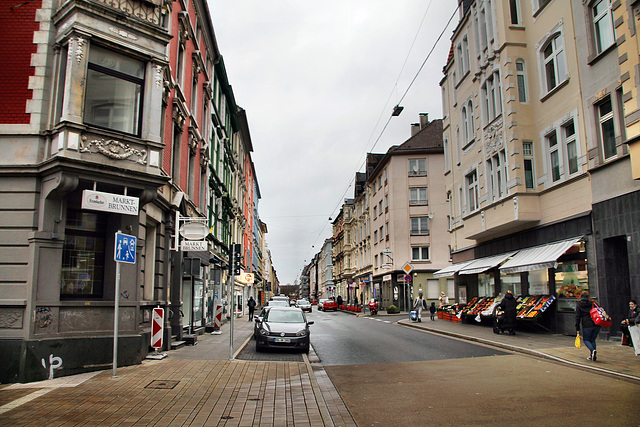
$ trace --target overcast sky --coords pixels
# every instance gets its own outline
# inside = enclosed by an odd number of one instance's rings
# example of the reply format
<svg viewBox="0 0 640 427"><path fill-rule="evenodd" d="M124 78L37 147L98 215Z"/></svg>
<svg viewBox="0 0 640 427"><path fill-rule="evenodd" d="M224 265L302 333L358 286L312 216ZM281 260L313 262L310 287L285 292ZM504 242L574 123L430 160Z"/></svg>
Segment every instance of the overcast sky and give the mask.
<svg viewBox="0 0 640 427"><path fill-rule="evenodd" d="M254 150L252 154L260 190L259 216L269 229L266 238L281 285L292 284L332 232L330 217L335 218L345 198L353 198L355 172L363 171L366 152L385 153L391 146L401 144L410 137L410 124L418 121L418 113L429 113L429 119L442 118L440 82L450 46L450 38L457 21L457 16L447 25L457 6L457 0L208 0L217 39L237 104L246 110ZM394 106L399 103L405 107L401 115L393 118L383 132ZM444 29L444 34L436 45L436 41Z"/></svg>

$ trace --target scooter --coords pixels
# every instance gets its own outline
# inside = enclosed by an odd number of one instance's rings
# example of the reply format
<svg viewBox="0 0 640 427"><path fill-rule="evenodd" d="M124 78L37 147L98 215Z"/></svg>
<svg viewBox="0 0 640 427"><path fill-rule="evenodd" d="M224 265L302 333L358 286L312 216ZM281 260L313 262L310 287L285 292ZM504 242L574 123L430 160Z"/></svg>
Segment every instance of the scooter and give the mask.
<svg viewBox="0 0 640 427"><path fill-rule="evenodd" d="M372 315L376 315L378 311L377 308L377 303L376 301L372 299L368 304L371 316Z"/></svg>

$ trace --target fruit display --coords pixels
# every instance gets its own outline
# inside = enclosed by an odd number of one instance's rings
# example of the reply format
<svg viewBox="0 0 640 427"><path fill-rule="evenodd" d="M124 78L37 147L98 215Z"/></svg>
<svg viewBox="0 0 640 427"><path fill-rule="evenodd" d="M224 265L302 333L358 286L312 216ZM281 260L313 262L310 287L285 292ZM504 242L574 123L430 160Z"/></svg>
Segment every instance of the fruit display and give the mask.
<svg viewBox="0 0 640 427"><path fill-rule="evenodd" d="M580 295L583 290L582 286L578 285L577 285L572 282L572 283L567 284L563 284L558 290L558 295L564 297L580 297Z"/></svg>
<svg viewBox="0 0 640 427"><path fill-rule="evenodd" d="M462 311L462 316L471 316L475 317L491 307L495 300L495 297L474 297L467 305Z"/></svg>
<svg viewBox="0 0 640 427"><path fill-rule="evenodd" d="M535 319L549 308L552 303L556 300L556 297L552 295L531 295L523 298L516 307L517 313L517 318L524 319Z"/></svg>

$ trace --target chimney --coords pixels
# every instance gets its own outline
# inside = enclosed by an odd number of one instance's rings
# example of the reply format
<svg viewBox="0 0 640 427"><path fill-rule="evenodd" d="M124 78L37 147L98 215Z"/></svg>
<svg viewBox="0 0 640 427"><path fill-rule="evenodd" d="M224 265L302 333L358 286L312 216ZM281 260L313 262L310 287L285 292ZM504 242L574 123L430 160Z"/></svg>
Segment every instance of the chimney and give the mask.
<svg viewBox="0 0 640 427"><path fill-rule="evenodd" d="M429 124L428 113L421 113L419 114L420 120L420 129L422 129L426 127Z"/></svg>
<svg viewBox="0 0 640 427"><path fill-rule="evenodd" d="M421 129L420 124L418 123L415 123L411 124L411 136L413 136L417 134Z"/></svg>

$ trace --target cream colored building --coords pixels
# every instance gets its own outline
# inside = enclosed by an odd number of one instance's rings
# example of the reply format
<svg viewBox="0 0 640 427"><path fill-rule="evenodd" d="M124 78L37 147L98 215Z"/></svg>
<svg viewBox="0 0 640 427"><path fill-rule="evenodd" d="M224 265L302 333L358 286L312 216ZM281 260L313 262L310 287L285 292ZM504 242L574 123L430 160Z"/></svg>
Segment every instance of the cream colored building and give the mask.
<svg viewBox="0 0 640 427"><path fill-rule="evenodd" d="M445 175L450 211L450 229L454 266L441 275L455 274L458 293L466 293L468 298L498 295L510 288L517 295L540 294L558 294L567 277L571 276L574 288L589 287L588 273L595 274L588 261L595 253L591 235L591 214L592 195L589 177L589 149L581 96L580 74L572 2L559 0L469 1L460 1L461 18L452 38L452 50L444 69L445 76L441 82L444 114ZM560 330L569 329L575 298L558 300L558 319L549 318L547 326ZM473 260L474 264L461 263Z"/></svg>
<svg viewBox="0 0 640 427"><path fill-rule="evenodd" d="M444 170L442 132L442 119L429 122L427 114L421 114L419 123L412 125L412 136L401 145L392 147L382 156L370 158L372 165L367 168L367 185L370 196L370 215L371 229L369 236L371 242L373 287L380 290L380 301L383 308L393 305L405 311L410 308L419 288L424 288L425 296L435 301L441 290L446 290L447 282L433 277L434 272L450 264L449 237L447 230L448 212L443 180ZM413 269L410 273L411 280L405 280L406 273L402 268L408 263Z"/></svg>

